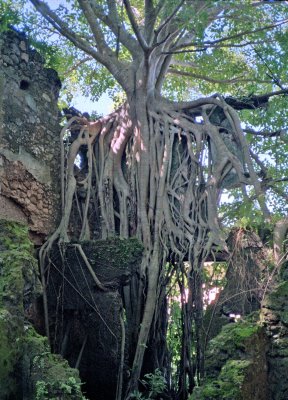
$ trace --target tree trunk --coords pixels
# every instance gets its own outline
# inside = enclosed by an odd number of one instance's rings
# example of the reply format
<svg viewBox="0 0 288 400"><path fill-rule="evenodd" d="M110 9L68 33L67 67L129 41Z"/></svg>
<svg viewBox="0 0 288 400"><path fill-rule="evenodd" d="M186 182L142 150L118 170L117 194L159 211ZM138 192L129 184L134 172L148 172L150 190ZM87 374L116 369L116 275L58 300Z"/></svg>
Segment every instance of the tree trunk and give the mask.
<svg viewBox="0 0 288 400"><path fill-rule="evenodd" d="M144 249L138 282L134 279L130 291L126 291L125 303L129 304L129 337L137 341L134 353L131 374L127 396L137 388L143 364L147 343L153 343L153 328L159 319L165 321L166 316L161 316L161 311L166 309L159 300L165 279L165 268L168 257L181 263L187 259L190 266L186 272L189 291L188 311L185 315L187 330L182 354L189 360L190 391L194 385L193 376L197 372L199 380L203 372L203 351L200 338L202 319L202 264L214 246L226 246L218 225L217 214L217 203L224 179L233 167L239 184L244 176L243 157L228 147L222 136L222 127L211 124L211 115L220 108L229 116L229 107L216 98L204 99L181 107L160 101L156 103L148 84L147 75L143 70L135 76L136 87L128 96L127 103L111 114L91 123L82 118L78 119L78 137L73 143L67 156L67 172L62 174L63 200L63 218L56 232L44 247L42 260L54 240L66 240L68 232L71 238L84 237L88 232L92 239L118 235L125 237L137 236L143 243ZM87 170L75 171L74 161L77 153L87 147ZM197 343L196 372L193 364L190 344L191 329L195 330L194 336ZM239 141L240 130L236 127L233 133L235 145ZM161 368L165 357L159 350L159 359L154 362ZM209 142L213 142L214 155L207 156L210 152ZM187 397L187 388L183 388L183 398ZM67 229L70 211L73 216ZM164 343L162 352L167 351ZM79 230L79 220L83 222Z"/></svg>

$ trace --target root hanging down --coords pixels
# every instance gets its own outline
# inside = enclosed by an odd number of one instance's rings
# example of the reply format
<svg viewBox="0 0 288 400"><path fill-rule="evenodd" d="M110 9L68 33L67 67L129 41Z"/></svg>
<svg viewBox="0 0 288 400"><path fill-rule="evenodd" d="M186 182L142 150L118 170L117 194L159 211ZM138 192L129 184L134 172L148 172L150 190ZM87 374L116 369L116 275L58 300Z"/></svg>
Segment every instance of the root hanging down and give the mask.
<svg viewBox="0 0 288 400"><path fill-rule="evenodd" d="M195 322L196 338L199 333L202 313L202 267L205 260L214 248L226 248L225 239L218 222L217 210L222 190L227 187L244 186L248 183L253 186L261 208L267 218L269 214L237 114L219 95L208 98L185 104L181 108L159 102L152 110L148 103L140 113L132 104L126 103L113 113L94 122L78 117L71 118L61 132L62 148L61 152L62 218L58 228L41 249L40 256L42 283L45 290L45 267L51 248L55 242L62 242L105 238L116 235L126 238L136 236L144 243L144 252L141 266L138 302L135 309L144 311L140 317L141 326L132 369L131 390L135 387L139 379L144 353L157 303L160 282L164 275L167 259L176 261L179 265L188 259L190 267L187 273L188 285L191 292L189 308ZM76 245L99 290L106 290L96 276L80 245ZM75 138L69 146L69 150L65 152L63 137L71 135L72 131ZM46 332L49 337L48 309L44 294ZM80 154L80 165L76 166L76 158ZM203 349L198 348L199 358Z"/></svg>

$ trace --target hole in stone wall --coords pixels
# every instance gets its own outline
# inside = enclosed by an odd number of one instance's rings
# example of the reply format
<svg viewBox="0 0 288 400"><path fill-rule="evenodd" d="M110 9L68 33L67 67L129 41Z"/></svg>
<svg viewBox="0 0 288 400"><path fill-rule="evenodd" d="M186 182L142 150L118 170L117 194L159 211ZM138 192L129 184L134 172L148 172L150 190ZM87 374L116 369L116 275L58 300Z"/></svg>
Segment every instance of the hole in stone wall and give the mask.
<svg viewBox="0 0 288 400"><path fill-rule="evenodd" d="M21 80L20 85L20 89L23 90L27 90L29 88L30 84L27 80Z"/></svg>

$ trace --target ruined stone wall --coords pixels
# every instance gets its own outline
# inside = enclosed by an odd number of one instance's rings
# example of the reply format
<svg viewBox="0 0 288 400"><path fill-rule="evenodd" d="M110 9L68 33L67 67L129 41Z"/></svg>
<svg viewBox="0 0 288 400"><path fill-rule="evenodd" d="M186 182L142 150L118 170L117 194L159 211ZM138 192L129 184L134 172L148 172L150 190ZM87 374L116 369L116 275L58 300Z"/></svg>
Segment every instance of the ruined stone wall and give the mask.
<svg viewBox="0 0 288 400"><path fill-rule="evenodd" d="M266 296L262 304L261 319L266 329L266 334L269 340L269 348L267 353L268 369L269 394L268 398L272 400L286 400L288 397L288 382L287 378L288 372L288 295L287 266L283 265L283 269L285 272L284 280L280 280L272 292Z"/></svg>
<svg viewBox="0 0 288 400"><path fill-rule="evenodd" d="M32 235L39 238L50 233L55 226L59 211L59 175L60 149L59 134L60 130L57 103L58 95L61 84L56 72L44 67L44 61L40 55L30 47L24 35L14 31L0 33L0 217L28 223Z"/></svg>

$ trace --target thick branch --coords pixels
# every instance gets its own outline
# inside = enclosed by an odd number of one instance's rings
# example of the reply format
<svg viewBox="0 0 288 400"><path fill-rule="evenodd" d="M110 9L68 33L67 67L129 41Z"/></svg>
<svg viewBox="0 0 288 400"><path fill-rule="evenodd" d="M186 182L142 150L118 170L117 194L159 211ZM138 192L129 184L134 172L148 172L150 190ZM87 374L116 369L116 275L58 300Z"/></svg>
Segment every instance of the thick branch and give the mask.
<svg viewBox="0 0 288 400"><path fill-rule="evenodd" d="M156 11L153 4L153 0L145 0L145 29L145 36L147 43L151 44L156 18Z"/></svg>
<svg viewBox="0 0 288 400"><path fill-rule="evenodd" d="M39 13L53 26L59 33L68 39L78 48L89 54L98 61L102 63L102 59L99 53L95 50L87 40L85 40L69 28L69 26L50 9L43 1L37 0L29 0L34 6Z"/></svg>
<svg viewBox="0 0 288 400"><path fill-rule="evenodd" d="M171 110L174 111L192 109L196 109L200 107L208 104L215 105L221 107L221 104L217 98L216 99L217 95L214 95L209 97L199 98L200 99L184 102L172 102L166 99L162 98L162 102L165 104L165 107L167 111ZM157 101L160 102L161 98Z"/></svg>
<svg viewBox="0 0 288 400"><path fill-rule="evenodd" d="M107 25L118 39L120 43L122 43L134 57L139 53L138 44L134 37L125 30L122 18L118 13L115 0L107 0L108 8L109 12L107 16L97 4L93 3L92 7L93 7L95 13L102 22Z"/></svg>
<svg viewBox="0 0 288 400"><path fill-rule="evenodd" d="M65 71L64 76L69 76L72 72L76 70L82 65L89 61L92 61L93 58L91 56L87 56L80 60L75 63L72 67Z"/></svg>
<svg viewBox="0 0 288 400"><path fill-rule="evenodd" d="M150 49L149 48L149 47L139 28L139 27L134 17L134 14L129 0L123 0L127 14L133 30L136 36L141 47L145 52Z"/></svg>
<svg viewBox="0 0 288 400"><path fill-rule="evenodd" d="M233 97L227 97L225 98L225 102L235 109L237 110L248 109L253 109L265 106L268 102L269 98L272 97L280 95L287 95L288 93L288 89L283 89L285 90L274 91L276 92L270 92L266 94L260 95L246 96L248 97L238 99Z"/></svg>
<svg viewBox="0 0 288 400"><path fill-rule="evenodd" d="M109 47L101 47L105 44L101 43L96 43L99 51L95 50L88 41L83 39L77 34L62 20L58 17L56 13L51 10L43 1L37 0L30 0L31 2L40 13L58 32L69 40L78 48L86 53L90 55L97 61L105 66L111 73L124 89L126 88L127 78L127 74L124 74L125 68L126 67L123 63L119 62L116 56ZM81 0L84 5L87 0ZM108 50L103 52L103 49Z"/></svg>
<svg viewBox="0 0 288 400"><path fill-rule="evenodd" d="M100 52L103 54L104 51L111 52L112 52L105 41L105 39L102 31L99 25L99 21L97 19L95 14L94 13L92 8L87 0L78 0L79 5L83 12L88 22L93 34L95 41Z"/></svg>
<svg viewBox="0 0 288 400"><path fill-rule="evenodd" d="M257 136L265 137L266 138L277 137L281 137L281 136L285 131L281 129L282 130L272 131L274 132L264 131L256 131L250 128L247 128L242 130L246 133L248 133Z"/></svg>

